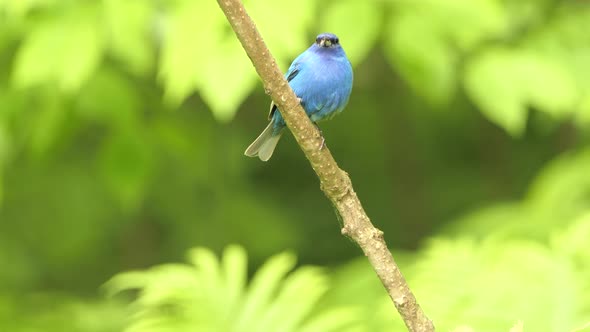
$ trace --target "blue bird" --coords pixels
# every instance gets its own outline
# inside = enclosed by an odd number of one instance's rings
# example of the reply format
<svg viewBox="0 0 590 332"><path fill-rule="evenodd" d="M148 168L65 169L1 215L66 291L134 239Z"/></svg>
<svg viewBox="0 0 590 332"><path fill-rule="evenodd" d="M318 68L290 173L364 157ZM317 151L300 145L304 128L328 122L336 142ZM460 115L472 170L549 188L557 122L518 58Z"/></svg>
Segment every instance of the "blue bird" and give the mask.
<svg viewBox="0 0 590 332"><path fill-rule="evenodd" d="M352 88L353 74L351 65L336 35L329 33L323 33L317 36L315 43L295 59L289 68L285 76L291 87L299 99L305 111L313 123L331 118L342 111L348 102ZM259 157L263 162L270 159L286 125L283 118L274 103L271 103L269 118L270 122L260 135L245 151L245 155L251 157Z"/></svg>

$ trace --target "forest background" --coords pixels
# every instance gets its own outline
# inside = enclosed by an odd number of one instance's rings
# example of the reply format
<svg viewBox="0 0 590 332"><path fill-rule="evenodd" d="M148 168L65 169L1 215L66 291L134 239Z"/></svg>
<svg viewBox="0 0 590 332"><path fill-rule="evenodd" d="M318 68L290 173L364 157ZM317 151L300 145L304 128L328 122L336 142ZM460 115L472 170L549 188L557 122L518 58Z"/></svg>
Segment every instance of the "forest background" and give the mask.
<svg viewBox="0 0 590 332"><path fill-rule="evenodd" d="M248 59L214 0L0 0L0 331L404 331L403 324L359 249L341 236L337 219L315 176L292 137L286 134L268 164L242 156L245 148L265 126L269 101ZM520 320L527 331L581 331L590 318L590 33L590 3L580 0L439 0L295 1L250 0L244 2L283 71L324 30L337 33L354 67L355 81L349 105L341 115L321 125L327 144L342 168L349 173L368 214L385 237L424 310L440 330L507 331ZM246 292L246 275L254 278Z"/></svg>

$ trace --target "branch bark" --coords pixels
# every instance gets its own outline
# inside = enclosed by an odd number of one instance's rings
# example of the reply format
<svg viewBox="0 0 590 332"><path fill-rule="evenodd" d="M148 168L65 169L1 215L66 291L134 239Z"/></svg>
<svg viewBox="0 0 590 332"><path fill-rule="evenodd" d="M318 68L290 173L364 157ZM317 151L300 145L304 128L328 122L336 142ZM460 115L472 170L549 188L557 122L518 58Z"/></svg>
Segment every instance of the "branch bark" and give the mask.
<svg viewBox="0 0 590 332"><path fill-rule="evenodd" d="M265 91L277 105L285 121L320 180L321 188L340 214L343 223L342 234L349 237L358 244L368 258L371 264L410 332L427 332L434 331L434 325L423 312L409 288L383 238L383 232L373 226L354 190L348 174L338 167L327 146L320 150L322 139L319 131L311 122L277 65L275 60L266 46L254 23L247 13L240 0L217 0L247 54L263 82Z"/></svg>

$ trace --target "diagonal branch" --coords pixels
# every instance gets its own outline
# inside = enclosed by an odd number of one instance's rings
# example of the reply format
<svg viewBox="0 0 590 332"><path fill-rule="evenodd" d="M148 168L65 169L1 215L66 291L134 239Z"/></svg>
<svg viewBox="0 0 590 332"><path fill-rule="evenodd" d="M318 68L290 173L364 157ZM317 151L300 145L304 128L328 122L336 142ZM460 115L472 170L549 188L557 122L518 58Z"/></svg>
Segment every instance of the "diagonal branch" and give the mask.
<svg viewBox="0 0 590 332"><path fill-rule="evenodd" d="M370 262L408 328L412 332L425 332L434 331L434 326L421 309L395 262L383 238L383 232L374 227L365 212L353 188L347 173L339 168L327 147L320 149L322 141L319 131L310 121L284 77L258 31L254 23L247 13L240 0L217 0L220 6L263 82L266 92L278 106L285 121L320 180L321 188L340 214L343 223L342 234L348 236L359 245Z"/></svg>

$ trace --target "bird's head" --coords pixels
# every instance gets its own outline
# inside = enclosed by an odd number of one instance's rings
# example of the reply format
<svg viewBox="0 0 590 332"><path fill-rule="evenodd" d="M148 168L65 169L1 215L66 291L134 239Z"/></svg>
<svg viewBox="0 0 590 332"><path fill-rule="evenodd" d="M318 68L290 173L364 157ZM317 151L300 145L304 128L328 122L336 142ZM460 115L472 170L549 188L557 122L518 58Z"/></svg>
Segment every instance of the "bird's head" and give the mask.
<svg viewBox="0 0 590 332"><path fill-rule="evenodd" d="M336 48L340 46L338 37L336 35L329 33L323 33L319 35L318 35L316 39L316 45L323 48Z"/></svg>

